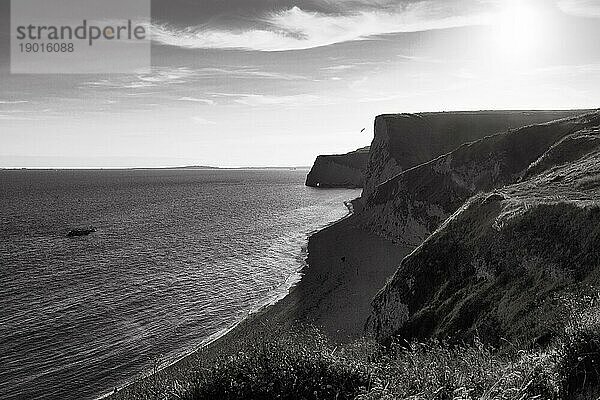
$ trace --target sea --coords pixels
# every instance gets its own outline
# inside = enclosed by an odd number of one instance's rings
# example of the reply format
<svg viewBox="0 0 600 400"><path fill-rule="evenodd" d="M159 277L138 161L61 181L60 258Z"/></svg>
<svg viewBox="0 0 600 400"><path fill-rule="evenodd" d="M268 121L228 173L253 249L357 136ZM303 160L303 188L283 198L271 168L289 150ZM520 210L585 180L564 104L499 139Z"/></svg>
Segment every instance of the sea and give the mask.
<svg viewBox="0 0 600 400"><path fill-rule="evenodd" d="M8 170L0 171L0 399L95 399L149 373L155 365L167 365L187 355L234 326L254 311L284 296L299 279L306 257L307 238L310 233L348 214L344 202L360 195L358 190L336 189L320 190L303 186L307 170ZM94 226L97 232L81 237L66 237L70 229Z"/></svg>

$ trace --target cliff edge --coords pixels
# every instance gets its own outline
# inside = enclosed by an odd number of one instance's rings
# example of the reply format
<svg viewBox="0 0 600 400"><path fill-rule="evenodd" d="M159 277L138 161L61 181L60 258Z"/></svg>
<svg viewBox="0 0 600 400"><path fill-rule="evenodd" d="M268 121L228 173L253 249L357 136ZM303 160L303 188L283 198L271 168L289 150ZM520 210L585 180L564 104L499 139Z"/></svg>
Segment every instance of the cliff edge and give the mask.
<svg viewBox="0 0 600 400"><path fill-rule="evenodd" d="M363 194L364 211L360 215L361 222L370 230L393 241L416 246L426 239L440 224L460 207L473 195L516 182L526 173L529 166L541 157L557 143L572 134L598 125L600 119L597 112L541 124L532 125L483 138L473 142L463 144L453 151L400 173L374 188L370 194Z"/></svg>
<svg viewBox="0 0 600 400"><path fill-rule="evenodd" d="M346 154L336 155L322 155L318 156L306 179L306 186L324 188L362 188L364 184L364 171L367 165L370 148L365 147Z"/></svg>
<svg viewBox="0 0 600 400"><path fill-rule="evenodd" d="M495 343L505 340L532 340L541 344L568 325L576 303L600 286L600 112L525 128L464 146L445 156L409 171L381 186L369 202L381 214L397 215L384 224L388 229L409 220L425 232L434 230L400 265L393 277L375 297L368 327L379 340L386 341L395 336L406 338L470 338L478 336ZM416 180L429 182L428 187L436 187L440 193L428 203L430 220L413 218L415 206L434 194L423 186L412 183ZM387 232L401 237L405 231L396 230ZM393 214L397 207L405 211ZM395 204L386 208L385 201Z"/></svg>
<svg viewBox="0 0 600 400"><path fill-rule="evenodd" d="M364 198L370 197L378 185L408 169L429 161L453 150L465 143L477 140L487 136L527 126L575 116L591 110L571 110L569 111L495 111L449 112L409 114L387 114L376 117L374 130L375 134L371 146L371 150L365 174Z"/></svg>

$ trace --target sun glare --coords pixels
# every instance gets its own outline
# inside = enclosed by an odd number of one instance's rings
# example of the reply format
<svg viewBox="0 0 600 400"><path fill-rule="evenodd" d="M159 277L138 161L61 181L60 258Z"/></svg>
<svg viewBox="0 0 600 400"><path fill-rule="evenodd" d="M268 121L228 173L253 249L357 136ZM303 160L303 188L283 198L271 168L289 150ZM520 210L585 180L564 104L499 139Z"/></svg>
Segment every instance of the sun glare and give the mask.
<svg viewBox="0 0 600 400"><path fill-rule="evenodd" d="M525 0L507 0L493 25L493 34L494 44L502 57L507 57L511 61L517 59L521 60L533 57L538 50L543 46L545 35L544 10L532 2Z"/></svg>

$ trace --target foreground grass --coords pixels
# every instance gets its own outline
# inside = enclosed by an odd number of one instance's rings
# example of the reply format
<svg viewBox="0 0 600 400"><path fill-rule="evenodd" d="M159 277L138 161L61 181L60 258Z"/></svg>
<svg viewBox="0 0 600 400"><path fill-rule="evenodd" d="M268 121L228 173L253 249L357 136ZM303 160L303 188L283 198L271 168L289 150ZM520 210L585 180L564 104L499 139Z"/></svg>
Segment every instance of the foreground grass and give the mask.
<svg viewBox="0 0 600 400"><path fill-rule="evenodd" d="M360 389L369 385L369 376L367 364L355 361L338 352L327 343L326 339L315 330L301 334L278 334L265 338L255 338L246 343L234 354L220 359L213 365L198 372L190 385L177 396L182 399L276 399L353 399Z"/></svg>
<svg viewBox="0 0 600 400"><path fill-rule="evenodd" d="M484 344L477 340L470 344L456 345L439 342L397 344L384 348L365 340L341 347L331 344L316 328L304 327L292 332L274 329L267 329L242 341L228 344L226 350L207 358L199 357L197 363L187 369L185 375L157 374L120 393L115 397L131 399L176 399L180 400L219 399L292 399L337 400L348 399L365 400L412 399L536 399L597 398L600 378L600 312L596 310L575 315L565 331L544 348L509 344L499 349Z"/></svg>

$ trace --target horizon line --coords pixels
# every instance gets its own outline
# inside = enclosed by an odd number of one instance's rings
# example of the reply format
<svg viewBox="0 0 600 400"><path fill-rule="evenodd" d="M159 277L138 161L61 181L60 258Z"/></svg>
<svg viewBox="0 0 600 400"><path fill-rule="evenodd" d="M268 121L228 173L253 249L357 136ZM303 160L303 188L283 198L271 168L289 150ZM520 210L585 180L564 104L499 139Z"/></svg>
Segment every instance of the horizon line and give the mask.
<svg viewBox="0 0 600 400"><path fill-rule="evenodd" d="M310 169L312 166L199 166L193 166L170 166L148 167L144 166L128 167L124 167L118 166L114 167L110 166L106 167L83 166L63 167L0 167L0 170L8 171L29 170L241 170L264 169Z"/></svg>

